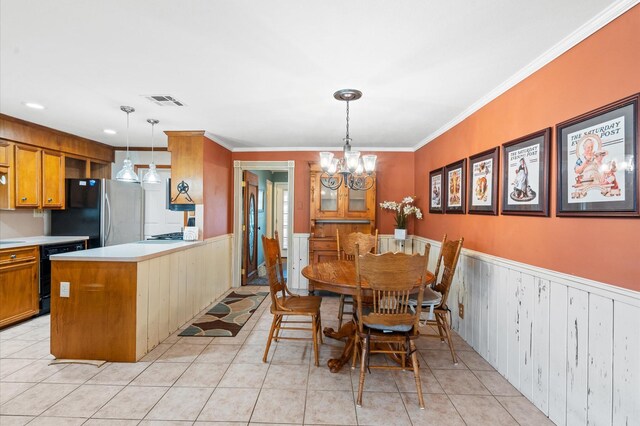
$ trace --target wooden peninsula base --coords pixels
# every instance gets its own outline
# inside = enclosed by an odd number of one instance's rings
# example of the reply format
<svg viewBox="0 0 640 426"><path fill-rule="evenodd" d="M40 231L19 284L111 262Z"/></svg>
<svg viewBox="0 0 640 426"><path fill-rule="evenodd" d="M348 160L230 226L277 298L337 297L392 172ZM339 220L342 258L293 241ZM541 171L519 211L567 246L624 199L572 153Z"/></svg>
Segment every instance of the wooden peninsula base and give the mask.
<svg viewBox="0 0 640 426"><path fill-rule="evenodd" d="M216 270L216 245L203 242L187 243L183 241L161 245L133 243L52 256L51 347L51 352L57 359L79 359L121 362L135 362L227 290L231 286L229 274ZM69 297L61 297L61 283L69 283Z"/></svg>

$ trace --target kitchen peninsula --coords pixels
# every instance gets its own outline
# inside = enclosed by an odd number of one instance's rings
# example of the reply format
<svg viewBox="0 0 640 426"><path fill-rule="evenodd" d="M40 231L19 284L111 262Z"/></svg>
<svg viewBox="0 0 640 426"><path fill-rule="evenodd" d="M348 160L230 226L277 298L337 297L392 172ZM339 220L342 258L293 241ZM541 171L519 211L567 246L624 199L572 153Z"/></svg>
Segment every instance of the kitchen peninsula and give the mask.
<svg viewBox="0 0 640 426"><path fill-rule="evenodd" d="M207 245L205 241L184 241L150 240L52 256L51 352L57 359L75 359L135 362L215 299L225 289L218 289L211 283L213 275L212 263L205 260Z"/></svg>

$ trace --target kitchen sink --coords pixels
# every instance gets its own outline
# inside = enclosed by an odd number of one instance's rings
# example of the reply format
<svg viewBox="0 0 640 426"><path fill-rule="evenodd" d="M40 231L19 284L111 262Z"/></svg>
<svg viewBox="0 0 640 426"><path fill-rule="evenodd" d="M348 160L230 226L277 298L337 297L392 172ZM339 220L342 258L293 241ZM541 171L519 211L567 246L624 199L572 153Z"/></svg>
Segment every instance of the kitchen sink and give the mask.
<svg viewBox="0 0 640 426"><path fill-rule="evenodd" d="M170 244L183 241L184 240L161 240L157 239L159 240L146 240L136 242L139 244Z"/></svg>

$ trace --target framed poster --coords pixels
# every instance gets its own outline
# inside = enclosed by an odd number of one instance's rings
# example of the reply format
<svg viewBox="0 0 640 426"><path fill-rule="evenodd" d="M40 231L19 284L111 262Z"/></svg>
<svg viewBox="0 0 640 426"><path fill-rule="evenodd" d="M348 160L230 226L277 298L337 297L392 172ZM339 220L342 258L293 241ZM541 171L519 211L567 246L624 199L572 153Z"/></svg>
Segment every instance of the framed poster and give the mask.
<svg viewBox="0 0 640 426"><path fill-rule="evenodd" d="M549 178L550 140L551 128L542 130L506 143L502 145L502 184L501 213L505 215L524 215L549 216Z"/></svg>
<svg viewBox="0 0 640 426"><path fill-rule="evenodd" d="M482 214L497 215L498 211L498 167L499 149L497 147L469 157L468 183L469 182L467 190L468 196L468 213L473 214Z"/></svg>
<svg viewBox="0 0 640 426"><path fill-rule="evenodd" d="M444 178L446 187L445 198L445 213L450 213L465 214L465 190L466 168L466 159L463 159L454 163L447 165L444 170Z"/></svg>
<svg viewBox="0 0 640 426"><path fill-rule="evenodd" d="M442 194L443 186L443 177L444 169L440 168L430 172L429 175L430 200L429 205L429 213L444 213L443 204Z"/></svg>
<svg viewBox="0 0 640 426"><path fill-rule="evenodd" d="M640 95L635 95L608 105L557 125L557 216L638 216L638 104Z"/></svg>

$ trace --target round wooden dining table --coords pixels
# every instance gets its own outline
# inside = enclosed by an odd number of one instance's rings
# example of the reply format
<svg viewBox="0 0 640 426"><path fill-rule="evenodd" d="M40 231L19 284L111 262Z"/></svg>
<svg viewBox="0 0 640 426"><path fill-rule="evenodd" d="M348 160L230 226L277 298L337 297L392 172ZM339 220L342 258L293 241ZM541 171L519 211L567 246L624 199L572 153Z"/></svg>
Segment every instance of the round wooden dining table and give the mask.
<svg viewBox="0 0 640 426"><path fill-rule="evenodd" d="M339 260L317 263L308 265L302 269L302 275L314 284L314 290L323 290L338 294L355 296L357 287L355 263L353 261ZM349 362L353 354L357 326L354 320L343 324L341 328L337 331L330 327L325 327L323 331L324 335L333 339L342 340L346 339L346 343L341 357L336 359L330 359L327 364L331 372L335 373L339 371L345 363ZM425 280L427 285L431 284L435 279L434 275L428 271ZM362 287L365 292L368 287L367 283L363 280ZM419 283L416 283L416 289L419 289ZM433 292L428 287L425 291Z"/></svg>

